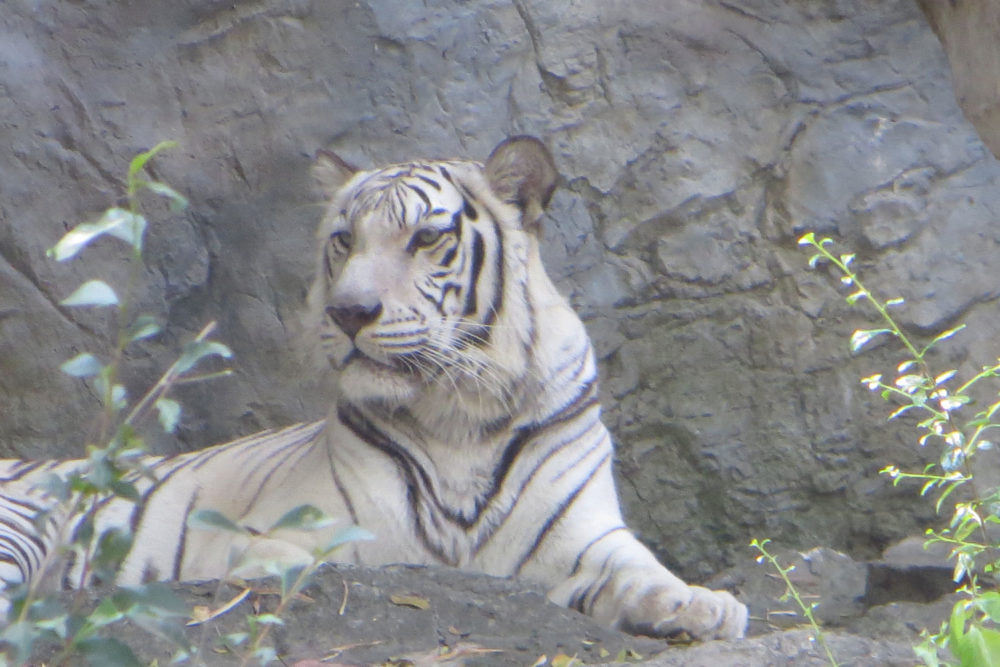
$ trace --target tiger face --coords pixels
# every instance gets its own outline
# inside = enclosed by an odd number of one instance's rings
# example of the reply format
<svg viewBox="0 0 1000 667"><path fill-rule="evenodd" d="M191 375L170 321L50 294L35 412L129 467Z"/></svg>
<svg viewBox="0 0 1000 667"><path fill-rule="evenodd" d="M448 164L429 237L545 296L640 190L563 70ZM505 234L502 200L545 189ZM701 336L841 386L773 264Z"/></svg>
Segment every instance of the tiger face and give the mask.
<svg viewBox="0 0 1000 667"><path fill-rule="evenodd" d="M340 371L340 390L347 399L392 407L409 406L433 394L436 402L444 395L463 402L485 420L510 409L511 391L526 371L525 349L532 335L524 292L533 240L524 223L526 210L539 214L554 184L555 170L552 166L548 183L531 190L510 180L538 172L539 166L510 168L514 158L546 161L551 167L551 158L536 140L520 139L504 142L485 164L457 161L396 164L373 172L358 172L332 154L320 154L313 172L325 189L335 191L320 227L318 275L310 300L318 318L326 356ZM519 201L527 193L539 201Z"/></svg>

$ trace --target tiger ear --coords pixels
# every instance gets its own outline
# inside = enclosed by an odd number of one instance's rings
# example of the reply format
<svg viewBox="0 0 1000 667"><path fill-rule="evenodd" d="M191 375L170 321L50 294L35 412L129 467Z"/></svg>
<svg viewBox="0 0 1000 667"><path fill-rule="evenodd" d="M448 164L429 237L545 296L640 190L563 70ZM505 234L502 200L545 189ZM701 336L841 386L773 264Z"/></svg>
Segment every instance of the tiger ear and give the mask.
<svg viewBox="0 0 1000 667"><path fill-rule="evenodd" d="M316 153L311 172L317 192L325 198L330 198L352 177L358 172L357 168L333 152L320 149Z"/></svg>
<svg viewBox="0 0 1000 667"><path fill-rule="evenodd" d="M525 228L533 231L537 226L544 209L548 204L556 185L558 174L551 154L539 139L529 136L516 136L504 140L492 152L485 165L485 174L494 193L503 201L517 205L522 210L522 223Z"/></svg>

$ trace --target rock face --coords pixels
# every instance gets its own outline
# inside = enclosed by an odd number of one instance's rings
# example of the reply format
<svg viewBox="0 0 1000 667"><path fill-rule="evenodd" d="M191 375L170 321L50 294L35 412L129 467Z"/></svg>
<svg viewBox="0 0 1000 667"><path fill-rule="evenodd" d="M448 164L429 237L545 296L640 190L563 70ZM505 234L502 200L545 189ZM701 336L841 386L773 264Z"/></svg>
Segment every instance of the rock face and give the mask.
<svg viewBox="0 0 1000 667"><path fill-rule="evenodd" d="M376 1L78 3L8 1L0 15L0 403L0 443L5 454L32 457L80 454L97 401L91 388L56 371L58 364L83 349L107 353L115 322L106 314L56 306L85 276L125 283L125 249L108 240L63 266L43 254L69 226L94 217L121 197L124 169L133 153L169 138L181 146L155 161L155 173L191 198L191 208L179 216L151 201L152 225L135 308L166 320L166 334L129 351L127 385L135 395L165 367L181 344L213 318L235 353L235 379L183 388L184 417L178 438L154 437L154 448L165 454L324 414L323 400L294 346L298 316L310 276L316 208L307 169L314 149L326 147L363 166L428 155L482 158L505 134L530 133L545 138L565 179L545 221L547 266L587 321L602 362L606 419L619 443L618 472L631 523L677 573L694 580L749 558L748 538L768 536L792 548L825 544L865 558L903 535L919 533L932 512L910 489L892 489L876 472L887 462L917 468L939 452L917 448L912 427L885 423L886 406L873 402L857 378L892 368L901 358L889 345L854 359L845 342L869 317L844 305L835 276L810 270L796 240L805 229L833 234L859 253L860 267L883 295L907 298L901 317L919 335L965 321L972 327L941 356L941 366L968 370L996 358L1000 256L998 166L955 105L943 51L911 0L815 2L547 2L537 0L404 3Z"/></svg>
<svg viewBox="0 0 1000 667"><path fill-rule="evenodd" d="M967 0L944 3L931 0L917 0L942 43L950 61L954 90L960 106L995 156L1000 156L1000 42L995 38L1000 31L1000 6L990 0Z"/></svg>

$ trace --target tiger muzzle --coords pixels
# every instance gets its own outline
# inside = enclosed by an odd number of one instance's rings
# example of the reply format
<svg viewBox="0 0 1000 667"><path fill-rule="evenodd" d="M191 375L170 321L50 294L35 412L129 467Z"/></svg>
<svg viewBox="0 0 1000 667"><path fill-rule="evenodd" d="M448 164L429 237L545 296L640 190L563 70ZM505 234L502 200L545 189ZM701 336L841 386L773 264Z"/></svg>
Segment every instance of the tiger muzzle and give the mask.
<svg viewBox="0 0 1000 667"><path fill-rule="evenodd" d="M377 302L373 305L355 304L340 306L330 306L326 308L326 313L343 332L353 341L360 330L365 326L375 321L382 312L382 302Z"/></svg>

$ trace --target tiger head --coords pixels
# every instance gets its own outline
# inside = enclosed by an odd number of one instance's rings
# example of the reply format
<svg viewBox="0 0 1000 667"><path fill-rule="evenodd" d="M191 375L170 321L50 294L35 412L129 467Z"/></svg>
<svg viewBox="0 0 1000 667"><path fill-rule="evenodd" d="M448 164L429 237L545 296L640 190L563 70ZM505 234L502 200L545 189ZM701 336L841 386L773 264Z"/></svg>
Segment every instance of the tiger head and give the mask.
<svg viewBox="0 0 1000 667"><path fill-rule="evenodd" d="M460 160L408 162L368 171L359 171L332 153L319 152L312 172L328 200L319 231L318 273L309 297L313 319L318 323L325 354L339 371L340 392L347 400L391 409L448 402L467 411L474 420L502 419L518 400L515 389L531 371L530 352L535 334L535 301L549 297L561 302L540 264L535 231L558 178L552 158L540 141L531 137L514 137L498 145L485 164Z"/></svg>

